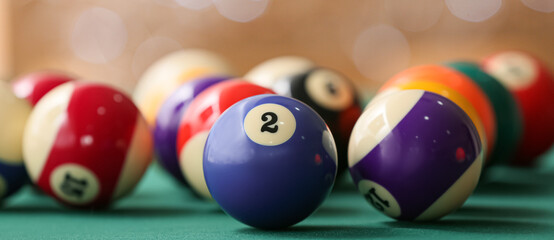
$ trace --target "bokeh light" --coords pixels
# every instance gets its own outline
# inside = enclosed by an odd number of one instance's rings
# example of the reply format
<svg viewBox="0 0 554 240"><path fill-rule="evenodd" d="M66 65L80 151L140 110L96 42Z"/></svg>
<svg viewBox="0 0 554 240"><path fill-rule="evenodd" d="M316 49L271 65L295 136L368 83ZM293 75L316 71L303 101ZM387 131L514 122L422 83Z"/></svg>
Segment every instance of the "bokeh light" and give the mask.
<svg viewBox="0 0 554 240"><path fill-rule="evenodd" d="M481 22L486 20L490 18L496 14L500 9L502 5L502 0L446 0L446 4L451 13L457 17L466 21L473 22Z"/></svg>
<svg viewBox="0 0 554 240"><path fill-rule="evenodd" d="M536 11L547 13L549 13L554 12L554 0L521 0L524 5Z"/></svg>
<svg viewBox="0 0 554 240"><path fill-rule="evenodd" d="M179 4L179 5L189 9L195 10L199 10L204 9L212 5L212 1L210 0L175 0L175 2Z"/></svg>
<svg viewBox="0 0 554 240"><path fill-rule="evenodd" d="M413 0L397 0L393 1L385 1L385 8L387 13L392 19L395 25L396 26L404 30L416 32L425 30L436 24L439 20L443 12L444 6L443 0L419 0L415 5Z"/></svg>
<svg viewBox="0 0 554 240"><path fill-rule="evenodd" d="M257 18L262 15L265 11L269 3L269 0L212 0L219 13L226 18L233 21L240 22L248 22L253 20Z"/></svg>
<svg viewBox="0 0 554 240"><path fill-rule="evenodd" d="M181 6L175 1L177 0L153 0L153 2L162 6L168 7L171 8L177 8Z"/></svg>
<svg viewBox="0 0 554 240"><path fill-rule="evenodd" d="M361 90L372 92L391 75L408 66L459 59L477 61L485 55L505 49L518 49L528 51L546 60L552 55L552 29L554 25L552 0L521 0L513 1L491 0L425 0L365 1L347 0L332 4L323 4L318 0L292 1L248 0L142 0L130 4L125 1L101 0L72 1L54 0L9 0L12 4L12 39L13 43L2 49L11 49L13 57L4 58L12 62L0 72L6 78L36 70L55 69L71 72L91 80L118 85L130 93L146 68L156 59L171 51L192 48L209 49L228 58L242 75L265 59L286 55L296 55L312 59L320 65L338 70L354 81ZM375 34L374 39L366 39L376 26L391 30L383 35ZM553 61L546 61L550 67L554 67ZM388 37L401 40L389 41Z"/></svg>
<svg viewBox="0 0 554 240"><path fill-rule="evenodd" d="M123 52L127 41L127 31L123 20L114 12L105 8L93 7L83 12L75 23L71 38L71 47L75 55L79 58L87 62L100 64L107 63L116 58Z"/></svg>
<svg viewBox="0 0 554 240"><path fill-rule="evenodd" d="M403 34L397 29L389 25L379 24L370 27L363 31L358 37L354 45L352 52L352 57L357 68L363 75L372 80L382 82L386 80L395 73L409 66L411 56L409 43Z"/></svg>

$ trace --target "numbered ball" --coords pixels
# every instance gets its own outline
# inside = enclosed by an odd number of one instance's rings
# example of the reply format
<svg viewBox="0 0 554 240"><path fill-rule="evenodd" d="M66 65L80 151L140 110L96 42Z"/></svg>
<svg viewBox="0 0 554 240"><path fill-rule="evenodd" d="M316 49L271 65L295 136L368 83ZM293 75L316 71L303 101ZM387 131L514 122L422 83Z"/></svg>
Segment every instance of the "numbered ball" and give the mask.
<svg viewBox="0 0 554 240"><path fill-rule="evenodd" d="M0 81L0 115L2 116L0 119L0 201L14 193L23 186L27 178L25 168L23 164L22 147L22 139L25 124L31 111L31 105L26 101L18 98L13 94L9 85Z"/></svg>
<svg viewBox="0 0 554 240"><path fill-rule="evenodd" d="M138 82L133 95L133 99L142 113L145 117L150 126L154 127L156 116L162 104L169 95L183 83L202 76L211 75L232 75L233 71L229 64L220 56L214 53L200 49L188 49L171 53L158 60L147 69Z"/></svg>
<svg viewBox="0 0 554 240"><path fill-rule="evenodd" d="M491 163L509 163L513 158L522 133L522 121L518 105L511 93L496 79L482 70L478 64L467 62L451 62L446 65L464 74L474 81L486 94L492 105L496 117L497 135L495 145L490 155L490 159Z"/></svg>
<svg viewBox="0 0 554 240"><path fill-rule="evenodd" d="M23 151L25 164L32 181L44 191L66 205L83 208L98 207L106 207L113 201L126 195L133 189L145 171L151 160L153 146L148 126L136 107L126 95L109 87L98 84L70 82L59 86L44 96L35 107L26 125L23 140Z"/></svg>
<svg viewBox="0 0 554 240"><path fill-rule="evenodd" d="M308 106L296 100L286 97L274 95L260 95L243 100L229 108L216 122L209 134L204 151L204 173L210 193L225 212L241 222L254 227L268 229L283 228L300 222L316 210L328 195L333 185L337 169L337 154L333 138L322 118Z"/></svg>
<svg viewBox="0 0 554 240"><path fill-rule="evenodd" d="M75 78L67 74L59 72L49 71L45 71L43 72L36 72L28 74L18 78L12 83L12 87L15 94L19 98L25 99L30 102L33 106L47 93L54 88L64 83L75 80Z"/></svg>
<svg viewBox="0 0 554 240"><path fill-rule="evenodd" d="M436 65L424 65L422 66L412 67L397 74L387 81L379 91L380 92L385 91L387 88L416 81L419 82L433 82L442 84L458 92L469 101L478 113L480 121L483 125L486 137L486 147L485 151L487 155L491 153L496 141L497 127L495 123L495 115L491 103L481 88L469 78L463 74L447 67Z"/></svg>
<svg viewBox="0 0 554 240"><path fill-rule="evenodd" d="M269 88L273 88L275 83L281 78L285 77L299 74L307 71L316 67L315 63L308 59L302 57L294 56L282 56L267 60L263 62L256 66L252 69L245 75L245 79L255 84L265 87Z"/></svg>
<svg viewBox="0 0 554 240"><path fill-rule="evenodd" d="M347 169L347 151L349 138L353 127L361 113L361 109L354 86L346 77L332 70L323 68L316 68L305 72L288 77L281 78L273 88L277 93L297 99L305 103L316 111L324 120L328 125L332 133L337 145L339 160L339 173Z"/></svg>
<svg viewBox="0 0 554 240"><path fill-rule="evenodd" d="M438 219L460 207L476 187L483 163L483 154L477 130L465 112L454 103L446 98L434 93L421 90L403 90L378 99L366 109L354 127L349 146L349 162L350 172L355 184L360 192L372 206L386 215L399 220L421 221Z"/></svg>
<svg viewBox="0 0 554 240"><path fill-rule="evenodd" d="M188 185L182 173L179 163L176 147L179 124L185 112L189 107L193 99L206 89L229 78L226 76L212 76L199 78L183 84L170 96L166 100L159 110L154 131L154 140L156 153L159 162L162 167L170 173L173 177L186 185Z"/></svg>
<svg viewBox="0 0 554 240"><path fill-rule="evenodd" d="M554 79L552 74L542 62L526 53L515 51L506 51L488 57L483 63L483 69L501 82L514 96L520 108L522 116L523 128L522 138L518 147L514 163L518 165L532 165L538 156L546 152L552 145L554 141L554 106Z"/></svg>
<svg viewBox="0 0 554 240"><path fill-rule="evenodd" d="M469 116L476 128L479 134L480 139L483 149L487 149L486 142L486 135L484 127L479 117L478 113L471 103L463 96L459 93L453 89L448 87L445 85L437 82L421 81L413 81L405 83L396 85L388 88L384 91L379 93L369 105L373 104L375 102L379 102L378 100L396 92L404 90L408 90L412 89L423 90L435 93L447 98L453 102L465 112Z"/></svg>
<svg viewBox="0 0 554 240"><path fill-rule="evenodd" d="M206 185L202 163L203 159L202 154L208 133L216 120L224 111L232 105L245 98L256 95L274 93L269 89L241 80L230 80L214 85L198 95L190 104L189 108L184 114L179 125L177 140L177 148L181 170L186 180L190 185L194 193L205 199L211 200L212 197Z"/></svg>

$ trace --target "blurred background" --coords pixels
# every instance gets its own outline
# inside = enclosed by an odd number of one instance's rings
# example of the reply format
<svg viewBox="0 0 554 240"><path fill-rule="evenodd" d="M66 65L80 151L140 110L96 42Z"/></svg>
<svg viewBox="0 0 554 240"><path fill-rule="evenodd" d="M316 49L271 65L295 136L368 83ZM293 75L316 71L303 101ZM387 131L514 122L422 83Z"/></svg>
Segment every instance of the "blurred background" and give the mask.
<svg viewBox="0 0 554 240"><path fill-rule="evenodd" d="M361 88L370 92L395 73L410 66L454 60L479 60L494 52L509 49L525 50L544 60L554 70L554 0L372 0L361 1L353 0L331 1L309 0L296 1L274 0L71 0L0 0L0 78L6 81L18 75L37 70L58 69L89 79L114 85L130 93L141 75L152 62L168 53L179 49L197 47L207 49L223 55L235 68L240 76L265 59L283 55L296 55L308 57L317 63L340 71L355 81Z"/></svg>

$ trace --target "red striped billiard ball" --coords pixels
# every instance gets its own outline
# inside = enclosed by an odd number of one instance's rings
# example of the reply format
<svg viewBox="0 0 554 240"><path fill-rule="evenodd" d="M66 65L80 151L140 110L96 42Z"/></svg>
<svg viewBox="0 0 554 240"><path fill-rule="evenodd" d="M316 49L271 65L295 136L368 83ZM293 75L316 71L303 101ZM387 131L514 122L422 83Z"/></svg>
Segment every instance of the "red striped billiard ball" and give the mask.
<svg viewBox="0 0 554 240"><path fill-rule="evenodd" d="M505 51L491 56L485 59L483 63L483 69L501 82L514 96L520 108L522 115L523 129L522 138L519 145L514 162L517 165L532 165L536 158L547 151L551 147L554 140L554 97L554 79L552 74L542 62L536 58L526 53L519 51Z"/></svg>
<svg viewBox="0 0 554 240"><path fill-rule="evenodd" d="M148 125L131 100L123 93L105 85L80 82L71 82L59 86L44 96L35 107L28 120L23 139L23 149L25 165L32 181L46 193L66 205L81 208L105 207L115 200L124 196L132 190L144 173L152 158L153 145Z"/></svg>

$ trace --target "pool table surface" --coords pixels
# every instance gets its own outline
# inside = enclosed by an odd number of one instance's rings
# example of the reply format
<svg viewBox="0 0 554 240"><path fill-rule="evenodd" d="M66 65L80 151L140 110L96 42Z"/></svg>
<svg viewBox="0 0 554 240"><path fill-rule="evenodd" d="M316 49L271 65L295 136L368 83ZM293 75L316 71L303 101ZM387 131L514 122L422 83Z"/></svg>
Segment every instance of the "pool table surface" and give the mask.
<svg viewBox="0 0 554 240"><path fill-rule="evenodd" d="M156 163L151 166L133 194L117 202L108 210L79 210L66 208L29 186L5 201L0 209L0 239L282 239L286 238L331 239L469 239L554 239L554 149L541 158L537 166L532 168L493 167L486 172L475 192L460 209L438 221L418 223L395 221L374 210L355 189L347 174L337 183L333 192L320 208L307 219L292 227L277 231L265 231L248 227L226 215L215 203L200 200L171 178Z"/></svg>

